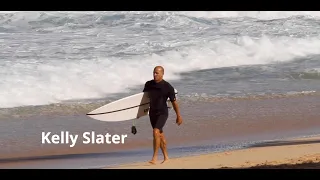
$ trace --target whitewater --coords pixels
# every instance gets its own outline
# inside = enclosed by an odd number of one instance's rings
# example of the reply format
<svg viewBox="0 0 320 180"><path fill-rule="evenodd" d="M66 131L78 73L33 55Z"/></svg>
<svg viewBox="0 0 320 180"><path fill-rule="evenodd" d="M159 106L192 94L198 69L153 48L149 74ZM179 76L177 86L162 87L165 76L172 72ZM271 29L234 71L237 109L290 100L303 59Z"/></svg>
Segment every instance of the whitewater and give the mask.
<svg viewBox="0 0 320 180"><path fill-rule="evenodd" d="M147 115L134 122L130 121L115 123L96 121L85 114L111 101L142 91L144 83L151 79L154 66L161 65L165 68L165 77L178 91L178 99L183 119L183 125L177 126L175 113L171 109L165 129L165 135L168 140L168 150L171 158L242 148L272 140L281 141L287 138L302 137L319 134L320 78L320 13L315 11L309 12L266 12L256 11L244 12L223 11L205 12L142 12L136 11L120 12L41 12L34 11L26 12L0 12L0 143L1 147L0 168L100 168L116 164L150 160L152 153L152 129ZM41 144L41 133L46 132L59 133L63 131L78 134L93 131L97 134L128 134L128 140L124 146L79 144L71 148L68 144ZM134 123L138 133L134 135L130 130Z"/></svg>
<svg viewBox="0 0 320 180"><path fill-rule="evenodd" d="M115 94L122 93L132 94L141 90L145 82L151 79L153 67L157 65L165 66L165 79L171 82L179 91L179 96L188 98L201 97L205 98L274 94L287 94L317 92L320 87L319 83L320 77L320 39L319 12L1 12L0 17L0 108L9 108L25 106L44 105L68 102L79 102L123 97Z"/></svg>

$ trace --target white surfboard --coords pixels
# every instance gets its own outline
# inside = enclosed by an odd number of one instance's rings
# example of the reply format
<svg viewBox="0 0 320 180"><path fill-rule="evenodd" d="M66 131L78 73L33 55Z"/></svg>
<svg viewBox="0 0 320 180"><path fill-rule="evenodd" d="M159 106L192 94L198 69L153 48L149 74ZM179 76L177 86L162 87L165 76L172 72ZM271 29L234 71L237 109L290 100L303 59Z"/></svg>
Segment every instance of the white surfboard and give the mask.
<svg viewBox="0 0 320 180"><path fill-rule="evenodd" d="M139 118L143 116L148 115L149 111L149 99L147 95L147 93L142 92L140 93L123 98L110 103L96 109L86 114L88 116L93 119L103 121L114 122L130 120ZM172 104L168 98L167 103L168 108L172 108ZM175 92L177 95L177 91L175 88Z"/></svg>

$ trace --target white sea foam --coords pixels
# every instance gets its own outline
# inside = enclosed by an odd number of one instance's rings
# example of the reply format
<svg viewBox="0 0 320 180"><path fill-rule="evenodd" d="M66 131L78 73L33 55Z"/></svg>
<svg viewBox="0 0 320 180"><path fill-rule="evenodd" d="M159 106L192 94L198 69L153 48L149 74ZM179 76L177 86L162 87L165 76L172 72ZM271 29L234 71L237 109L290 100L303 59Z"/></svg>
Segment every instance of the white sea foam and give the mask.
<svg viewBox="0 0 320 180"><path fill-rule="evenodd" d="M284 62L320 53L320 40L319 36L302 37L270 35L255 36L243 35L235 36L232 27L209 30L212 28L219 28L219 25L202 24L180 16L181 14L194 17L204 17L208 19L216 17L243 17L247 16L257 18L285 18L296 14L318 16L319 12L273 12L157 12L80 12L8 12L2 13L0 21L2 27L13 31L0 34L0 44L2 48L0 64L0 108L30 105L38 105L61 102L66 100L100 98L108 97L112 93L123 92L134 86L142 86L145 81L151 79L153 67L162 64L165 68L165 78L169 80L180 79L179 73L197 70L243 65L266 64L276 62ZM134 18L140 14L147 15L142 17L144 21ZM104 20L114 15L126 15ZM260 28L252 32L264 30ZM33 30L30 24L35 25ZM281 29L278 25L276 28Z"/></svg>

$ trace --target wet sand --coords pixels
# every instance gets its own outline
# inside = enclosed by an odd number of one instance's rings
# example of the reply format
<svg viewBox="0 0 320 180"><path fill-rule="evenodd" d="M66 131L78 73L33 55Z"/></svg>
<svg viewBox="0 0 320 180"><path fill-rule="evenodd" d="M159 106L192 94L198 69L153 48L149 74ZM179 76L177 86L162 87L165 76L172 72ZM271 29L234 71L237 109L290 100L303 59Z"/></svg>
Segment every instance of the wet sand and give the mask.
<svg viewBox="0 0 320 180"><path fill-rule="evenodd" d="M110 167L110 169L207 169L230 168L295 168L320 169L320 136L300 139L293 139L285 141L278 141L262 143L246 149L237 150L203 155L175 158L163 164L162 165L160 160L157 165L152 165L146 162L122 165L115 167Z"/></svg>
<svg viewBox="0 0 320 180"><path fill-rule="evenodd" d="M136 122L138 133L135 135L131 134L132 121L128 121L116 123L108 123L93 120L85 116L83 111L66 114L61 114L54 112L43 115L36 115L25 117L16 115L9 118L0 120L1 145L0 154L0 168L13 168L18 167L29 168L40 168L52 163L49 168L79 168L80 163L82 168L91 167L99 160L99 166L104 167L112 165L148 160L152 154L152 130L149 123L148 118L142 118ZM286 138L316 134L320 134L320 110L320 100L319 96L306 95L281 98L233 100L204 102L200 101L190 102L180 102L181 112L185 123L178 127L175 123L175 115L172 110L165 129L170 156L176 157L207 152L223 151L233 144ZM79 143L71 148L67 144L56 145L41 144L41 132L48 132L59 133L65 131L80 135L85 132L93 131L97 133L124 134L128 135L125 144L85 144ZM136 150L133 154L130 150ZM70 161L69 165L66 161Z"/></svg>

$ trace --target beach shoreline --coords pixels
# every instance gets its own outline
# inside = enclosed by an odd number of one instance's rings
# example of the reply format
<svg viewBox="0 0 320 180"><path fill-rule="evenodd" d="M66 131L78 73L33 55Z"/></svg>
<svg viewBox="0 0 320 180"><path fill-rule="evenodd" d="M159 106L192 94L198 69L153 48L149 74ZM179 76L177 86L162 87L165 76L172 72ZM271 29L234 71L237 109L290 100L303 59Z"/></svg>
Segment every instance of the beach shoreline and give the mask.
<svg viewBox="0 0 320 180"><path fill-rule="evenodd" d="M138 133L134 135L130 133L132 122L128 121L117 123L107 123L93 120L83 115L72 115L64 116L56 114L51 116L37 116L25 118L13 118L8 121L0 121L0 129L4 134L0 141L1 147L0 168L101 168L141 161L148 161L152 154L152 130L147 116L136 122ZM242 148L249 144L264 142L268 140L276 140L297 137L303 137L318 134L320 125L318 108L320 104L320 99L316 96L302 96L291 98L285 98L215 102L180 102L184 121L182 126L176 126L174 111L169 118L165 130L168 143L169 154L172 158L207 153ZM127 134L128 138L125 144L86 144L78 143L72 148L67 144L41 144L41 136L42 132L58 133L62 131L67 131L73 134L82 134L91 130L96 133Z"/></svg>
<svg viewBox="0 0 320 180"><path fill-rule="evenodd" d="M177 158L173 158L168 162L161 164L162 157L160 156L156 165L152 165L147 162L130 163L117 166L102 168L105 169L210 169L233 168L300 168L311 168L320 169L320 135L306 138L294 138L286 140L276 141L270 141L256 144L247 148L228 151L212 153L200 155L186 156Z"/></svg>

